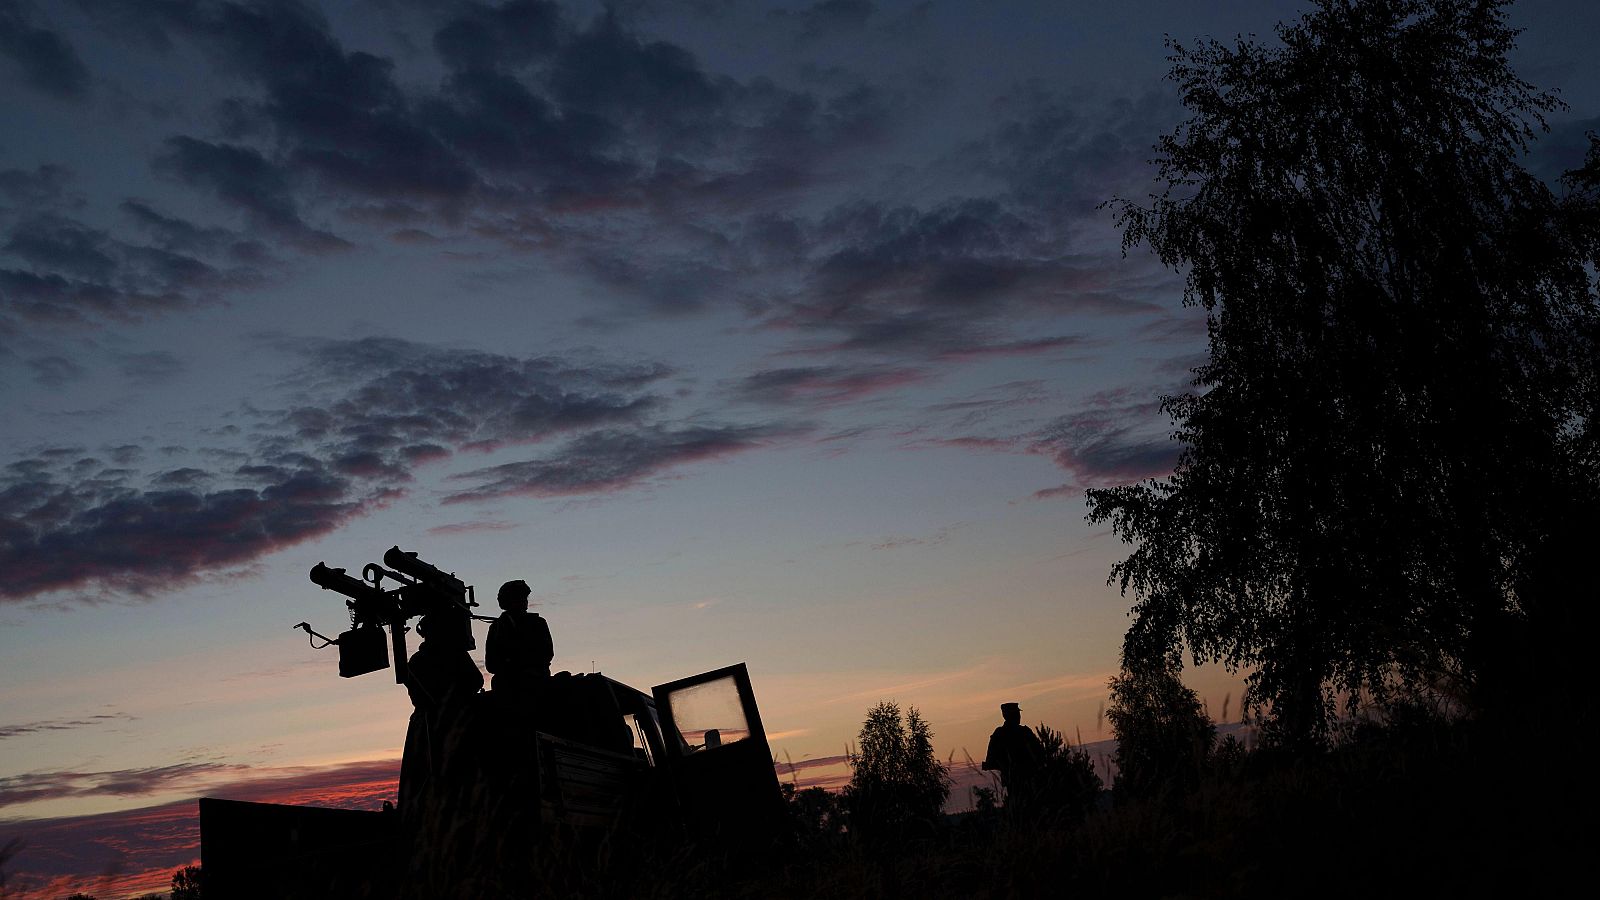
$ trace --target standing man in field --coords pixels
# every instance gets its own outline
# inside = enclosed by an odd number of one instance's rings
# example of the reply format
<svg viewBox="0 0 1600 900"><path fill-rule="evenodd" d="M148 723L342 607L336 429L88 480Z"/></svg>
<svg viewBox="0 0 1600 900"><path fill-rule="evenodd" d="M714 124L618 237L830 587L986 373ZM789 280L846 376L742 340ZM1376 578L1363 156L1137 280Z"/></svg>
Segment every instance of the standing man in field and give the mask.
<svg viewBox="0 0 1600 900"><path fill-rule="evenodd" d="M1015 701L1000 705L1004 723L992 732L982 770L999 772L1002 785L1006 790L1006 808L1016 811L1025 808L1030 801L1035 781L1044 761L1044 750L1038 738L1030 728L1020 723L1020 706Z"/></svg>

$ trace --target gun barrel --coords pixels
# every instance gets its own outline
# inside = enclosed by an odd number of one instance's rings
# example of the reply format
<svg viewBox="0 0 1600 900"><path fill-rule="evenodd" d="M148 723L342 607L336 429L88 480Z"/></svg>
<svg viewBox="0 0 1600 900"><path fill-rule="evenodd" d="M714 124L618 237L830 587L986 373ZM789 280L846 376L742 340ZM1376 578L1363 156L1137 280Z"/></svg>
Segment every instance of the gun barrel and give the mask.
<svg viewBox="0 0 1600 900"><path fill-rule="evenodd" d="M320 562L310 570L309 577L312 582L327 590L332 590L358 601L382 600L384 595L381 590L347 574L343 568L331 568Z"/></svg>
<svg viewBox="0 0 1600 900"><path fill-rule="evenodd" d="M420 559L417 553L404 551L396 545L385 552L383 559L389 567L416 579L434 586L459 592L465 590L465 585L457 578Z"/></svg>

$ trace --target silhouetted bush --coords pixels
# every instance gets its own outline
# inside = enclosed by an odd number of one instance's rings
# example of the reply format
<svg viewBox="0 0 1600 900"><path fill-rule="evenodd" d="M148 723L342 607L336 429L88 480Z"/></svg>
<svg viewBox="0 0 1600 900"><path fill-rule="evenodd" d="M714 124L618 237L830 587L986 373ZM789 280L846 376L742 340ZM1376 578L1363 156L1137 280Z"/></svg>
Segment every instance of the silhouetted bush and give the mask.
<svg viewBox="0 0 1600 900"><path fill-rule="evenodd" d="M794 784L782 784L781 790L789 816L792 831L803 844L812 844L836 838L844 831L845 813L841 798L836 794L820 787L800 789Z"/></svg>
<svg viewBox="0 0 1600 900"><path fill-rule="evenodd" d="M203 896L203 873L200 866L186 866L173 872L171 880L170 900L200 900Z"/></svg>
<svg viewBox="0 0 1600 900"><path fill-rule="evenodd" d="M1064 823L1078 822L1094 809L1104 786L1087 751L1072 746L1061 732L1040 723L1036 731L1045 754L1035 788L1036 794L1033 803L1038 815Z"/></svg>
<svg viewBox="0 0 1600 900"><path fill-rule="evenodd" d="M853 777L842 795L851 831L872 839L890 839L914 833L927 834L937 823L950 788L948 776L933 751L931 730L914 707L908 711L903 722L898 705L886 700L870 710L858 736L858 748L847 755Z"/></svg>
<svg viewBox="0 0 1600 900"><path fill-rule="evenodd" d="M1110 681L1111 703L1106 712L1117 738L1115 791L1118 799L1159 795L1190 790L1198 785L1215 741L1215 727L1206 714L1198 695L1184 684L1172 668L1158 663L1124 670Z"/></svg>

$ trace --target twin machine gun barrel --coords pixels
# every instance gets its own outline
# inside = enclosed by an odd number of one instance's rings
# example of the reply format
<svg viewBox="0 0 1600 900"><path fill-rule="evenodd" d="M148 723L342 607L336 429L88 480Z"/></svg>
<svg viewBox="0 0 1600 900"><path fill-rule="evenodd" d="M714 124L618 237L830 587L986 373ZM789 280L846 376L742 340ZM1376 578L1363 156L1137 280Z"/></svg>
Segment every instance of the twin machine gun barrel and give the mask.
<svg viewBox="0 0 1600 900"><path fill-rule="evenodd" d="M320 562L310 570L309 579L322 588L344 595L351 626L336 638L328 638L312 630L308 622L294 626L339 648L339 672L342 677L352 677L389 667L389 650L392 645L396 683L405 683L407 674L406 622L413 617L426 617L429 635L436 629L463 629L469 646L473 646L471 635L472 608L477 607L473 586L421 559L416 552L403 551L396 545L383 554L384 565L368 563L360 579ZM384 581L392 581L395 586L385 590ZM384 628L390 629L386 642Z"/></svg>

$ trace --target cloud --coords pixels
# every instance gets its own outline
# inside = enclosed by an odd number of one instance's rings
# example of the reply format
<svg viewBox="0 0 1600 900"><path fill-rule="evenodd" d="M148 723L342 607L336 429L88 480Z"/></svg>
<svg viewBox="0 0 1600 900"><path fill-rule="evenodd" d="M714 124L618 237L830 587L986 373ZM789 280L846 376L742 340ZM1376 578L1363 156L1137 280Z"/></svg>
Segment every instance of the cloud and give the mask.
<svg viewBox="0 0 1600 900"><path fill-rule="evenodd" d="M1171 474L1182 448L1170 435L1170 418L1162 411L1161 390L1129 387L1098 392L1080 401L1078 409L1017 434L971 434L921 439L910 446L947 447L993 452L1043 455L1073 476L1068 483L1035 491L1033 499L1076 496L1085 489L1113 486ZM1019 382L996 389L992 401L983 398L938 405L929 411L964 413L956 425L964 428L984 424L994 415L1014 406L1035 404L1045 399L1033 382Z"/></svg>
<svg viewBox="0 0 1600 900"><path fill-rule="evenodd" d="M261 276L250 264L235 265L160 246L126 241L52 210L22 216L5 228L5 241L0 246L0 295L7 299L0 318L52 325L81 325L135 321L146 316L196 307L213 302L226 293L258 285Z"/></svg>
<svg viewBox="0 0 1600 900"><path fill-rule="evenodd" d="M719 220L803 190L825 176L829 160L880 138L893 102L862 82L821 93L787 88L765 78L741 80L707 72L692 53L670 42L644 39L612 11L577 26L553 3L458 4L443 8L431 44L445 72L435 89L397 80L394 61L344 47L318 12L297 4L246 4L208 0L174 0L156 5L110 0L92 5L90 13L118 31L143 35L158 48L188 42L249 89L221 104L225 141L180 134L167 140L156 168L245 212L254 228L278 241L311 253L337 246L342 239L307 223L307 209L332 207L355 222L381 220L442 241L473 233L541 253L576 270L625 276L624 260L644 256L631 283L646 300L659 301L661 276L705 255L683 242L722 240ZM620 255L595 250L625 231L645 238Z"/></svg>
<svg viewBox="0 0 1600 900"><path fill-rule="evenodd" d="M1159 397L1125 389L1095 395L1086 408L1054 420L1030 438L1029 451L1050 457L1058 466L1072 473L1079 487L1103 487L1119 485L1170 474L1177 461L1182 446L1170 438L1170 421L1162 411ZM1065 486L1040 493L1048 496L1066 493Z"/></svg>
<svg viewBox="0 0 1600 900"><path fill-rule="evenodd" d="M128 896L166 890L173 870L199 861L199 826L197 802L193 798L152 806L94 815L38 819L13 819L0 823L0 845L13 838L23 839L23 847L7 868L8 888L20 888L24 895L63 896L82 889L103 896ZM124 797L188 792L244 801L374 809L395 796L399 759L379 759L322 767L255 768L208 763L106 772L35 773L25 776L34 787L48 790L55 780L61 789L96 792L99 796Z"/></svg>
<svg viewBox="0 0 1600 900"><path fill-rule="evenodd" d="M333 382L336 393L328 402L294 406L283 414L283 422L301 437L342 454L379 453L388 465L431 458L452 447L485 450L511 444L535 442L570 431L634 421L659 408L661 399L638 391L670 373L660 364L577 363L553 357L518 358L472 351L454 351L397 339L368 338L354 341L282 341L279 345L308 359L307 377Z"/></svg>
<svg viewBox="0 0 1600 900"><path fill-rule="evenodd" d="M191 185L209 190L226 203L244 211L255 225L308 252L322 252L346 248L349 243L331 233L310 227L301 218L284 172L255 149L241 145L212 143L188 137L180 136L168 139L162 152L154 161L155 169Z"/></svg>
<svg viewBox="0 0 1600 900"><path fill-rule="evenodd" d="M123 714L99 714L77 719L54 719L11 725L0 725L0 741L26 735L99 726L115 721L128 721L133 717Z"/></svg>
<svg viewBox="0 0 1600 900"><path fill-rule="evenodd" d="M395 81L392 61L342 47L320 15L303 7L182 0L147 9L135 4L102 4L96 12L113 21L137 25L161 44L179 38L197 42L223 68L263 88L262 99L240 98L226 106L236 134L273 134L273 159L249 147L174 137L173 152L205 157L184 171L213 172L228 200L288 222L286 171L304 172L325 191L386 202L404 198L454 217L475 205L550 204L568 211L595 203L638 206L650 196L713 184L734 173L689 162L698 156L765 168L770 153L783 147L773 130L805 139L788 147L816 147L817 135L846 136L826 107L765 83L751 86L706 74L688 51L667 42L641 40L615 14L601 14L586 29L572 26L554 3L514 2L498 6L462 3L436 31L431 44L449 73L436 92L409 90Z"/></svg>
<svg viewBox="0 0 1600 900"><path fill-rule="evenodd" d="M58 99L76 100L88 96L90 85L90 73L72 44L56 32L35 23L35 14L31 4L17 0L0 0L0 56L8 60L11 69L19 75L22 83L39 92Z"/></svg>
<svg viewBox="0 0 1600 900"><path fill-rule="evenodd" d="M805 403L822 406L852 402L873 394L913 384L929 377L928 373L919 369L888 366L840 366L836 365L781 368L756 372L738 381L734 387L734 394L742 400L773 404Z"/></svg>
<svg viewBox="0 0 1600 900"><path fill-rule="evenodd" d="M1036 326L1069 313L1117 314L1148 309L1107 258L1073 252L1077 229L1110 193L1141 178L1150 140L1168 123L1170 102L1155 94L1131 102L1070 103L1039 84L1026 85L995 103L992 131L950 158L909 167L959 166L972 195L930 196L911 204L867 197L828 208L827 196L862 165L857 151L887 143L916 102L856 77L784 85L771 78L722 75L682 46L642 35L621 11L650 14L652 4L613 5L585 22L551 2L429 4L416 15L434 28L417 67L345 46L322 13L306 5L194 0L101 0L88 8L102 23L163 49L179 43L196 47L238 90L217 108L220 135L173 135L155 159L157 170L242 212L267 259L276 247L319 253L365 237L358 226L377 225L399 240L496 240L578 274L629 315L683 315L719 305L736 307L768 328L791 330L804 343L797 351L909 363L1065 352L1083 338ZM129 201L122 208L163 249L218 265L216 254L249 246ZM775 14L809 37L884 26L882 12L863 0L799 3ZM55 270L63 298L83 278ZM418 73L438 72L436 84L424 84Z"/></svg>
<svg viewBox="0 0 1600 900"><path fill-rule="evenodd" d="M556 357L519 358L383 338L349 341L268 339L304 362L293 381L296 401L275 409L245 408L240 415L249 427L220 428L218 437L242 444L152 456L136 443L109 448L110 464L80 448L49 448L15 460L0 472L0 568L9 575L0 585L0 601L16 601L47 592L80 590L80 600L113 594L147 598L191 585L201 578L235 573L264 555L322 536L400 496L419 467L462 452L533 443L575 432L589 432L567 447L589 456L548 464L541 482L549 493L573 494L616 489L680 464L756 446L769 432L753 429L667 431L641 423L663 404L648 388L670 371L653 363L576 362ZM130 376L159 377L171 373L177 361L163 354L134 355L125 360ZM584 475L577 471L587 458L599 467ZM486 495L498 489L485 482L475 492Z"/></svg>
<svg viewBox="0 0 1600 900"><path fill-rule="evenodd" d="M57 355L38 357L27 360L27 364L32 373L34 381L41 386L50 389L58 389L69 383L83 378L86 372L82 367L65 357Z"/></svg>
<svg viewBox="0 0 1600 900"><path fill-rule="evenodd" d="M796 10L782 9L773 10L768 14L775 20L793 23L799 41L810 41L864 29L874 14L876 6L867 0L820 0L810 5Z"/></svg>
<svg viewBox="0 0 1600 900"><path fill-rule="evenodd" d="M135 487L121 471L103 469L91 458L67 465L12 466L0 485L0 567L9 574L0 586L0 600L18 600L45 592L90 588L145 597L189 585L203 573L237 567L280 548L323 535L362 512L363 503L382 502L383 492L338 474L314 460L302 458L275 468L255 487L236 486L207 490L197 485Z"/></svg>
<svg viewBox="0 0 1600 900"><path fill-rule="evenodd" d="M436 526L428 529L428 534L439 535L468 534L489 531L496 531L511 530L521 527L516 523L494 520L475 520Z"/></svg>
<svg viewBox="0 0 1600 900"><path fill-rule="evenodd" d="M95 796L145 796L164 792L193 783L203 776L213 776L219 773L242 770L242 766L213 763L185 763L156 767L90 772L62 771L0 776L0 808L33 802Z"/></svg>
<svg viewBox="0 0 1600 900"><path fill-rule="evenodd" d="M965 158L972 165L998 178L1006 187L1006 195L1013 204L1036 211L1079 219L1094 215L1102 203L1115 197L1142 197L1149 193L1151 172L1148 162L1158 135L1168 132L1183 114L1172 94L1153 89L1136 98L1115 98L1096 105L1067 99L1039 82L1027 82L995 104L1000 122L988 135L968 147Z"/></svg>
<svg viewBox="0 0 1600 900"><path fill-rule="evenodd" d="M33 208L53 206L62 199L70 174L66 168L58 165L48 164L38 166L32 172L15 169L0 170L0 197L27 208Z"/></svg>
<svg viewBox="0 0 1600 900"><path fill-rule="evenodd" d="M1113 292L1113 268L1105 261L1068 253L1058 228L992 198L967 198L925 209L856 202L833 209L815 224L799 228L803 241L802 287L763 312L766 326L824 338L824 342L807 346L812 351L948 361L1057 352L1084 345L1083 335L1020 336L1014 330L1031 318L1042 322L1068 313L1128 314L1152 307Z"/></svg>
<svg viewBox="0 0 1600 900"><path fill-rule="evenodd" d="M767 425L670 427L653 425L627 431L607 430L593 432L574 439L546 458L501 464L451 476L452 480L476 482L447 496L445 503L473 502L520 495L555 497L615 491L632 486L679 466L728 456L761 447L800 431L796 427Z"/></svg>
<svg viewBox="0 0 1600 900"><path fill-rule="evenodd" d="M1037 490L1031 495L1031 499L1042 500L1058 498L1069 499L1083 494L1083 488L1077 485L1069 484L1063 484L1054 487Z"/></svg>
<svg viewBox="0 0 1600 900"><path fill-rule="evenodd" d="M215 226L200 225L181 218L163 213L146 202L131 199L123 202L119 207L136 225L154 238L156 246L170 251L211 256L224 256L239 264L261 264L272 261L271 253L260 243L231 230Z"/></svg>
<svg viewBox="0 0 1600 900"><path fill-rule="evenodd" d="M491 68L522 65L537 59L547 58L559 45L565 35L566 26L558 3L536 2L509 2L499 6L480 4L464 5L455 17L437 30L432 44L442 61L456 69Z"/></svg>
<svg viewBox="0 0 1600 900"><path fill-rule="evenodd" d="M157 158L157 169L240 210L258 234L300 252L321 252L357 238L357 231L310 224L314 213L329 213L406 240L488 239L543 257L583 278L628 315L684 315L719 305L736 307L769 329L792 331L802 343L795 352L912 364L1067 352L1084 337L1039 326L1073 313L1119 314L1150 309L1107 258L1073 252L1074 231L1117 186L1134 183L1167 111L1156 95L1128 103L1073 104L1033 84L998 102L995 129L940 165L959 165L975 193L905 204L865 198L827 207L823 190L858 163L853 153L889 139L911 101L857 78L790 88L768 78L733 78L710 70L685 47L640 35L614 6L580 25L554 2L458 3L423 11L436 25L429 45L443 72L435 87L399 77L395 61L345 47L319 12L301 5L174 0L153 6L114 0L93 5L93 15L161 46L190 43L245 87L222 105L223 139L174 135ZM817 36L866 27L879 15L871 2L828 0L778 12L804 34ZM196 253L207 238L126 203L123 208L172 252Z"/></svg>
<svg viewBox="0 0 1600 900"><path fill-rule="evenodd" d="M0 808L49 800L96 797L109 798L147 797L187 792L257 802L334 804L364 801L374 809L383 798L391 798L399 767L399 759L380 759L331 766L255 768L244 764L204 761L114 770L59 770L0 776ZM373 786L379 787L378 802L372 801Z"/></svg>
<svg viewBox="0 0 1600 900"><path fill-rule="evenodd" d="M948 401L927 407L927 412L938 416L955 415L954 428L971 429L1011 410L1019 410L1058 402L1042 380L1029 379L1003 383L962 399Z"/></svg>
<svg viewBox="0 0 1600 900"><path fill-rule="evenodd" d="M171 378L185 371L186 367L173 353L162 351L145 352L125 354L119 358L119 369L124 376L139 384L154 384Z"/></svg>
<svg viewBox="0 0 1600 900"><path fill-rule="evenodd" d="M947 542L954 532L963 527L964 523L959 523L942 527L927 535L895 536L887 537L870 545L872 550L892 550L914 546L921 546L928 547L937 546Z"/></svg>

